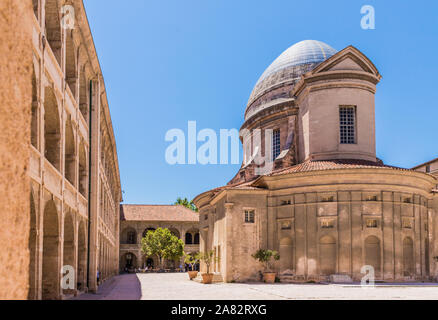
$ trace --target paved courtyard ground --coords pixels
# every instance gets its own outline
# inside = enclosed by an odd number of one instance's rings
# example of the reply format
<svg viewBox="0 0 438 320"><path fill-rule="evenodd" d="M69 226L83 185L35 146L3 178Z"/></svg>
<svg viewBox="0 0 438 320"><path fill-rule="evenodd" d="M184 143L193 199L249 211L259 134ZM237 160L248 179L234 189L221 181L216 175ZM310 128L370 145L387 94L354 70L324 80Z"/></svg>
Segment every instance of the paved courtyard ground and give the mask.
<svg viewBox="0 0 438 320"><path fill-rule="evenodd" d="M301 299L352 299L356 300L385 299L438 299L438 284L419 284L401 285L395 284L377 285L374 289L370 288L365 289L357 285L342 285L330 284L326 285L310 284L274 284L252 283L245 284L233 283L221 283L205 285L189 280L186 273L162 273L160 274L132 274L120 275L103 284L97 294L84 294L74 299L87 300L103 299L110 300L227 300L237 300L241 299L256 300Z"/></svg>

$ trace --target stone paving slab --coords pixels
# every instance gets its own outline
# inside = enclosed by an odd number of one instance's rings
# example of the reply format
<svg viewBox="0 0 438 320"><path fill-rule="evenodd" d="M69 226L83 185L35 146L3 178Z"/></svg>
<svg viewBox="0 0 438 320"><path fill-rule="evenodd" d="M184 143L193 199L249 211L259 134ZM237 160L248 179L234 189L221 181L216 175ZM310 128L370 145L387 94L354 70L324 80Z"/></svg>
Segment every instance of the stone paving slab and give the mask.
<svg viewBox="0 0 438 320"><path fill-rule="evenodd" d="M87 300L101 299L112 300L134 300L138 299L147 300L256 300L307 299L313 300L318 299L334 299L341 300L345 299L362 300L391 299L417 299L438 300L438 284L434 283L430 284L415 283L409 284L379 284L374 288L363 288L356 284L347 285L335 284L288 284L240 283L221 283L206 285L188 280L188 275L184 273L161 273L155 274L149 273L147 274L129 274L116 276L111 285L103 286L97 294L84 294L74 299Z"/></svg>

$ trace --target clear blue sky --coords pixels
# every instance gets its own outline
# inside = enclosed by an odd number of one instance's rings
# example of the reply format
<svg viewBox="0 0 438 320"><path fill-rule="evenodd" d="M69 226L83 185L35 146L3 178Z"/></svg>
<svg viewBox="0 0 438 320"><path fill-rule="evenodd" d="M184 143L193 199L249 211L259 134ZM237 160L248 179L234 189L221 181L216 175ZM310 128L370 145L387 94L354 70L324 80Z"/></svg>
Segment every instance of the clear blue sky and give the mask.
<svg viewBox="0 0 438 320"><path fill-rule="evenodd" d="M376 98L377 155L388 164L409 168L438 156L437 122L438 118L438 91L437 86L438 64L438 1L363 1L349 0L319 1L191 0L185 1L154 0L84 0L105 80L117 144L122 185L125 203L167 204L173 202L179 196L191 198L209 189L226 184L238 170L239 165L168 165L163 157L169 143L164 141L166 131L173 128L186 129L188 120L197 120L198 129L240 128L247 100L258 78L274 59L292 44L307 39L320 40L339 50L351 44L366 54L375 64L383 76ZM376 30L361 30L361 8L365 4L373 5L376 11Z"/></svg>

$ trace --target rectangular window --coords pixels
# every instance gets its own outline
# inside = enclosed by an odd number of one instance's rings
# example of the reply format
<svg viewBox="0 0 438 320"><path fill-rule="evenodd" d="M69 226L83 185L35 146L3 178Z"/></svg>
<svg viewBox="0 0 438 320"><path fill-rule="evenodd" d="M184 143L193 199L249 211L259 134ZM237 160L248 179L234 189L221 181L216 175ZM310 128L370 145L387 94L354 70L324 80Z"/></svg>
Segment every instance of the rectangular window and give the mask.
<svg viewBox="0 0 438 320"><path fill-rule="evenodd" d="M254 223L255 221L255 211L253 210L245 210L245 223Z"/></svg>
<svg viewBox="0 0 438 320"><path fill-rule="evenodd" d="M334 228L334 223L333 219L325 219L321 221L321 228L327 229Z"/></svg>
<svg viewBox="0 0 438 320"><path fill-rule="evenodd" d="M356 144L356 107L352 106L346 107L340 107L340 144Z"/></svg>
<svg viewBox="0 0 438 320"><path fill-rule="evenodd" d="M427 165L426 168L426 173L430 173L431 171L430 165Z"/></svg>
<svg viewBox="0 0 438 320"><path fill-rule="evenodd" d="M406 229L412 229L412 227L411 220L407 218L406 219L402 219L402 227Z"/></svg>
<svg viewBox="0 0 438 320"><path fill-rule="evenodd" d="M321 202L334 202L334 196L328 196L326 197L322 197Z"/></svg>
<svg viewBox="0 0 438 320"><path fill-rule="evenodd" d="M281 224L281 229L284 230L290 230L291 228L291 221L283 221Z"/></svg>
<svg viewBox="0 0 438 320"><path fill-rule="evenodd" d="M377 220L375 219L367 219L366 224L367 228L377 228L378 224Z"/></svg>
<svg viewBox="0 0 438 320"><path fill-rule="evenodd" d="M280 131L281 130L277 129L273 131L272 142L272 159L273 161L279 156L280 152Z"/></svg>

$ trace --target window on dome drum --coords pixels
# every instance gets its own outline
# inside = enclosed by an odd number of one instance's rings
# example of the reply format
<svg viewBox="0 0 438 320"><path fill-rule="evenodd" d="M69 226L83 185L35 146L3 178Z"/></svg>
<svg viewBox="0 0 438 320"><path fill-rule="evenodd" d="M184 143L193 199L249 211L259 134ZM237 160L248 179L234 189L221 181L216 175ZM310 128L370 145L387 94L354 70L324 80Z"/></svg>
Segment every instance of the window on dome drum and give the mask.
<svg viewBox="0 0 438 320"><path fill-rule="evenodd" d="M253 210L245 210L245 223L254 223L255 221L255 211Z"/></svg>
<svg viewBox="0 0 438 320"><path fill-rule="evenodd" d="M367 219L366 224L367 228L377 228L378 224L377 219Z"/></svg>
<svg viewBox="0 0 438 320"><path fill-rule="evenodd" d="M280 152L280 131L281 130L277 129L273 131L272 140L272 159L273 161L279 156Z"/></svg>
<svg viewBox="0 0 438 320"><path fill-rule="evenodd" d="M334 223L333 219L325 219L321 221L321 228L327 229L334 228Z"/></svg>
<svg viewBox="0 0 438 320"><path fill-rule="evenodd" d="M430 173L431 171L430 165L427 165L426 168L426 173Z"/></svg>
<svg viewBox="0 0 438 320"><path fill-rule="evenodd" d="M356 106L341 106L339 110L340 118L340 144L356 144Z"/></svg>
<svg viewBox="0 0 438 320"><path fill-rule="evenodd" d="M403 218L402 221L402 227L406 229L412 229L412 224L410 219L408 218Z"/></svg>
<svg viewBox="0 0 438 320"><path fill-rule="evenodd" d="M291 228L291 221L283 221L281 224L281 229L284 230L290 230Z"/></svg>
<svg viewBox="0 0 438 320"><path fill-rule="evenodd" d="M334 202L334 196L328 196L326 197L322 197L321 202Z"/></svg>

